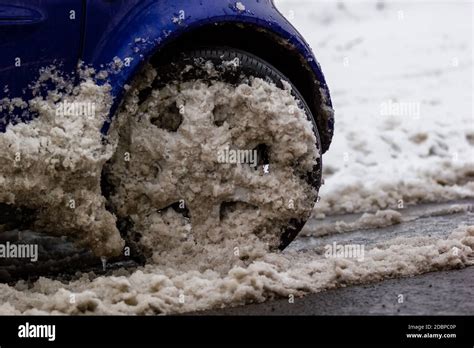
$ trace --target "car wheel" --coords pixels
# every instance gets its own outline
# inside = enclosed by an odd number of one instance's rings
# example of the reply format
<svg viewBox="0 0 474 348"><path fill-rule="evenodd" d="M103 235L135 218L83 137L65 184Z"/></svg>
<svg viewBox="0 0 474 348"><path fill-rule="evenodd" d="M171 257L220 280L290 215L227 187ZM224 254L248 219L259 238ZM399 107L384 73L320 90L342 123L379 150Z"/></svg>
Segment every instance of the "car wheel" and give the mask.
<svg viewBox="0 0 474 348"><path fill-rule="evenodd" d="M299 92L286 77L268 63L249 53L231 48L220 47L190 50L173 56L161 57L141 75L119 113L116 128L120 138L117 152L104 171L104 193L118 219L127 242L148 256L157 251L163 253L168 249L209 243L213 244L240 239L249 243L264 242L269 250L284 249L296 236L310 216L321 184L321 146L318 132L312 113Z"/></svg>

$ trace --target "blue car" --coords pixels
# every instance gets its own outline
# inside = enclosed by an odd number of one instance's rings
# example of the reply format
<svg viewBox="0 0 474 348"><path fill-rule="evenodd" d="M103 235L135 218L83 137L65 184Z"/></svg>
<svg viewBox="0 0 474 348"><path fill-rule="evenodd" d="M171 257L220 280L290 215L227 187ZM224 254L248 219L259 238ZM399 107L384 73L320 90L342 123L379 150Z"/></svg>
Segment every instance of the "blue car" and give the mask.
<svg viewBox="0 0 474 348"><path fill-rule="evenodd" d="M252 84L253 79L259 79L283 91L289 90L298 107L312 124L313 140L317 153L312 169L301 173L298 168L303 160L295 157L291 163L293 176L289 179L291 183L307 182L313 190L304 214L293 216L285 211L280 212L282 223L277 215L269 213L278 229L278 241L267 240L271 247L283 249L292 241L308 219L310 207L314 205L322 179L321 155L328 150L333 136L334 120L329 90L317 59L303 38L278 10L272 0L80 0L0 0L0 100L20 98L25 101L32 97L31 87L40 77L42 69L53 66L66 76L77 76L78 66L91 68L96 71L107 70L106 82L110 87L110 94L113 101L109 113L100 130L105 140L113 128L114 121L120 116L138 77L151 66L156 73L156 77L140 88L137 94L139 111L141 105L168 85L199 80L221 82L230 85ZM104 196L111 202L107 207L117 219L116 223L127 245L132 245L138 236L127 236L127 229L132 229L134 211L117 202L131 197L141 204L146 192L141 194L124 193L115 186L121 186L116 174L122 170L113 163L105 167L101 184ZM262 176L277 170L280 160L272 150L284 146L277 141L300 141L299 133L294 131L291 135L271 135L253 139L251 144L243 144L258 153L258 168L251 168ZM171 207L188 219L203 221L202 215L210 215L209 211L199 210L210 201L211 193L197 198L198 192L181 200L192 187L183 187L167 200L155 205L156 210L162 212ZM154 126L171 134L179 133L184 113L174 101L161 111L168 119L154 119ZM24 214L31 215L35 208L23 203L21 207L0 201L0 225L12 224L12 228L20 228L11 221L25 221ZM23 123L29 123L36 118L34 113L14 113L3 110L0 116L0 136L11 127ZM235 197L252 195L244 189L236 187L229 195L229 199L218 199L221 219L223 210L233 211L241 208ZM260 201L252 204L262 215L266 208L276 212L275 201ZM290 193L281 204L291 207L294 202ZM221 120L215 120L213 127L219 128L227 120L225 114ZM202 176L213 176L212 169L192 168L203 171ZM259 235L270 228L268 224L254 231ZM216 67L217 73L209 74L207 62ZM246 125L248 133L263 134L252 129L252 122ZM274 181L272 185L276 191L283 182ZM201 143L207 141L196 133L195 136ZM269 91L267 85L259 85L259 89ZM93 242L78 244L92 248ZM219 69L230 65L232 69ZM295 194L294 200L301 204Z"/></svg>

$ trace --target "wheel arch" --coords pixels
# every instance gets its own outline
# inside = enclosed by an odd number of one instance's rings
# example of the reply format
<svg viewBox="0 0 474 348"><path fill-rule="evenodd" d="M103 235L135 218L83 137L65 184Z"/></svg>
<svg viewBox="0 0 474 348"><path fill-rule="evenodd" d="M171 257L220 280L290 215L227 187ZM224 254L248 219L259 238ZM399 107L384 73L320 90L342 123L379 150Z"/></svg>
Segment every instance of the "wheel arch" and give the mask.
<svg viewBox="0 0 474 348"><path fill-rule="evenodd" d="M323 153L327 151L331 142L333 133L333 113L329 90L324 80L317 76L306 59L296 47L275 33L259 26L229 22L205 25L194 30L184 33L161 48L152 56L151 61L156 63L185 49L202 47L221 46L231 47L248 52L255 55L269 63L281 72L289 79L302 95L312 112L320 133Z"/></svg>
<svg viewBox="0 0 474 348"><path fill-rule="evenodd" d="M110 62L119 57L122 62L129 58L129 64L109 75L114 103L111 112L112 117L123 99L127 86L147 62L174 50L182 49L184 45L224 45L247 51L270 63L287 76L304 97L316 120L322 143L323 153L328 149L333 136L334 116L329 90L319 64L309 46L291 24L281 15L270 1L259 1L243 0L247 10L241 11L235 8L235 3L230 0L219 2L204 0L191 6L184 0L165 1L147 0L135 0L121 4L122 8L109 3L97 3L88 10L88 22L100 27L86 32L86 42L84 50L84 62L99 70L109 66ZM108 120L101 131L106 135L112 121ZM180 9L185 9L184 19L179 19Z"/></svg>

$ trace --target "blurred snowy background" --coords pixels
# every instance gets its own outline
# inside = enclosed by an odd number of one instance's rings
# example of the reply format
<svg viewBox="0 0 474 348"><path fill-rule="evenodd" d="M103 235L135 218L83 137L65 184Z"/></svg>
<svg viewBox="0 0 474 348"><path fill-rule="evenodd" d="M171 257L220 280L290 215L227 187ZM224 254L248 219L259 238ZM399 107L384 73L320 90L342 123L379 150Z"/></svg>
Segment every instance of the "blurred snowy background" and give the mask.
<svg viewBox="0 0 474 348"><path fill-rule="evenodd" d="M321 203L315 208L318 214L375 210L428 201L440 201L474 197L474 186L473 35L474 6L472 1L369 1L275 0L277 7L305 37L313 49L321 65L331 91L336 115L335 137L331 148L324 158L326 184L321 191Z"/></svg>

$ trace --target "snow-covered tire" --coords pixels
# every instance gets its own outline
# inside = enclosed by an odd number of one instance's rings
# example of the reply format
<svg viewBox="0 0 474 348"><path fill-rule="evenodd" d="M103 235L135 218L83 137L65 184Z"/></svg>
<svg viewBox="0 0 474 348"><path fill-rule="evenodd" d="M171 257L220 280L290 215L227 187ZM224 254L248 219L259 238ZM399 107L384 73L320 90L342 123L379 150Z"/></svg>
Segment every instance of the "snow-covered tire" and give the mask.
<svg viewBox="0 0 474 348"><path fill-rule="evenodd" d="M286 77L268 63L249 53L230 48L204 48L184 52L159 60L151 70L143 74L118 116L120 141L117 153L105 170L105 193L114 212L124 228L127 241L143 249L180 247L191 234L194 244L202 243L204 237L216 243L224 238L243 237L242 220L238 211L247 212L248 228L254 228L254 235L265 242L271 250L285 248L294 239L309 217L317 197L321 181L321 145L314 117L301 95ZM224 163L216 168L216 150L224 137L230 142L230 148L246 148L258 151L258 166L254 169L249 166ZM260 113L243 121L230 109L234 104L249 113L259 100L263 100ZM284 110L277 110L265 99L274 94ZM237 95L229 105L225 98L233 88L239 89ZM203 99L199 101L191 92L207 87L208 91L202 92ZM212 113L198 109L211 103ZM255 93L245 101L245 93ZM230 215L234 222L223 221Z"/></svg>

